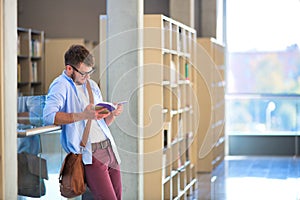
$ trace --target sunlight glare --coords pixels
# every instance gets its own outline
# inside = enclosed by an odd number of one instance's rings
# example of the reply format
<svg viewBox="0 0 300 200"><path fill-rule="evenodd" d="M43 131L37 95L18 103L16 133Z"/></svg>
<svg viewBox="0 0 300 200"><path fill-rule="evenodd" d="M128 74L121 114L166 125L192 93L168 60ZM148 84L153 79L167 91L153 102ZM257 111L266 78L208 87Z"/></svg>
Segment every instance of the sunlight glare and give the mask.
<svg viewBox="0 0 300 200"><path fill-rule="evenodd" d="M299 24L300 14L300 0L278 0L274 1L270 0L227 0L227 38L228 50L232 52L237 51L273 51L284 50L289 47L297 45L300 48L300 28Z"/></svg>

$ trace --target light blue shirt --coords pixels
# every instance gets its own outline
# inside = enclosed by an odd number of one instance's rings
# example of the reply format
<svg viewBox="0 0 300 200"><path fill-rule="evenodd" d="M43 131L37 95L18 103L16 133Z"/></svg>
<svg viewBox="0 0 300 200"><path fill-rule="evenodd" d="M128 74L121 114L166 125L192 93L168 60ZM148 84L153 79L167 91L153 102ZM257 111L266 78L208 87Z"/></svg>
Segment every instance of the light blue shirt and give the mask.
<svg viewBox="0 0 300 200"><path fill-rule="evenodd" d="M81 106L81 100L75 84L72 79L63 72L60 76L55 79L50 86L45 105L43 113L44 121L45 125L50 125L54 124L55 116L57 112L76 113L83 112L84 108ZM67 153L72 152L77 154L82 152L83 156L83 160L84 164L92 164L92 157L91 144L90 140L87 141L86 148L81 148L80 144L83 134L85 126L85 120L78 121L78 122L62 125L61 142L62 146ZM102 120L97 120L98 124L103 131L107 138L110 139L114 153L119 164L120 162L120 158L117 151L116 145L113 138L111 133L104 119L100 119ZM101 102L103 101L102 97L101 92L98 86L93 80L89 79L95 103ZM86 84L83 84L84 92L88 95Z"/></svg>

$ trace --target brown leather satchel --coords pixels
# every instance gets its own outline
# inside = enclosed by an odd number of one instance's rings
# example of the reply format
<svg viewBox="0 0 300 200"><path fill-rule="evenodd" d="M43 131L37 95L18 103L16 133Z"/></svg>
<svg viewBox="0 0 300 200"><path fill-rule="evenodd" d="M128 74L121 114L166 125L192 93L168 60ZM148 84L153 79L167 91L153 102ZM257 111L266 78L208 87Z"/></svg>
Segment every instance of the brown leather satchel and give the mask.
<svg viewBox="0 0 300 200"><path fill-rule="evenodd" d="M84 177L84 167L82 161L82 154L79 154L69 153L64 160L61 170L59 179L60 185L60 189L61 195L67 198L72 198L78 196L82 194L86 191L86 187Z"/></svg>
<svg viewBox="0 0 300 200"><path fill-rule="evenodd" d="M60 189L61 195L67 198L72 198L83 194L86 190L85 178L84 171L84 166L82 160L82 154L75 154L71 152L72 153L68 153L64 160L61 168L59 177ZM91 120L88 120L87 124L85 128L81 143L80 144L83 148L84 146L85 148L88 137L91 124ZM94 102L89 81L87 79L87 87L89 95L90 103Z"/></svg>

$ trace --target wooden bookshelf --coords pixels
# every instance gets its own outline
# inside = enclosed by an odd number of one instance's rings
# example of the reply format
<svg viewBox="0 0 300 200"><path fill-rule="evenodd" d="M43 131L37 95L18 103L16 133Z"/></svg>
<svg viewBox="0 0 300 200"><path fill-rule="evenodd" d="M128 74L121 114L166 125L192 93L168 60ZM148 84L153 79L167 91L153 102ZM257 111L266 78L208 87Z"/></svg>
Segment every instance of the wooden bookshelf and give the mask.
<svg viewBox="0 0 300 200"><path fill-rule="evenodd" d="M219 163L223 161L225 153L225 112L225 83L224 79L225 63L225 47L212 38L198 38L197 41L198 45L197 50L197 66L198 70L197 77L197 82L195 90L200 91L197 93L198 99L197 97L200 110L199 127L197 137L198 147L197 151L198 153L197 157L198 161L197 170L199 172L211 172Z"/></svg>
<svg viewBox="0 0 300 200"><path fill-rule="evenodd" d="M192 145L196 133L193 121L194 112L193 83L194 79L193 66L196 61L196 31L185 25L162 15L144 15L143 43L143 57L144 61L143 70L143 113L139 113L143 119L144 124L143 133L143 155L141 160L142 164L143 182L140 184L144 199L187 199L189 194L196 189L197 185L196 172L196 164L192 158L196 157L190 154L196 151L191 149L197 146ZM106 16L100 16L100 44L105 43L106 39L106 24L107 20ZM100 73L104 73L105 65L106 45L101 45L100 54ZM102 79L101 85L105 85L105 80Z"/></svg>
<svg viewBox="0 0 300 200"><path fill-rule="evenodd" d="M18 85L18 96L26 95L24 96L34 95L38 95L45 94L44 89L44 32L35 30L22 28L17 29L18 34L17 47L18 61L18 65L17 67L18 71L17 75Z"/></svg>
<svg viewBox="0 0 300 200"><path fill-rule="evenodd" d="M195 163L191 162L190 157L192 139L195 133L192 122L193 110L192 86L194 80L192 72L192 65L195 61L195 51L196 31L193 29L162 15L144 15L144 65L144 127L144 135L153 137L147 137L144 141L144 155L150 155L156 152L155 161L158 166L156 170L144 169L144 195L145 199L186 199L190 192L195 189L196 185ZM155 166L148 163L149 159L144 159L144 166ZM152 164L154 159L150 159Z"/></svg>

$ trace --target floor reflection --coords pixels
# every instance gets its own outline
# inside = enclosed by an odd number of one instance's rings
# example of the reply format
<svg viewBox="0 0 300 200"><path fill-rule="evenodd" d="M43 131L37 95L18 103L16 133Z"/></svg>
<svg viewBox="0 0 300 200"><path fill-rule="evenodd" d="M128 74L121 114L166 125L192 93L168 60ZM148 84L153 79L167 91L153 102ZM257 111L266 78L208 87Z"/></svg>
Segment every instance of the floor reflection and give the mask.
<svg viewBox="0 0 300 200"><path fill-rule="evenodd" d="M300 200L300 158L296 157L235 157L229 156L210 174L198 173L198 189L190 199L209 200L266 200L270 199L275 200Z"/></svg>

